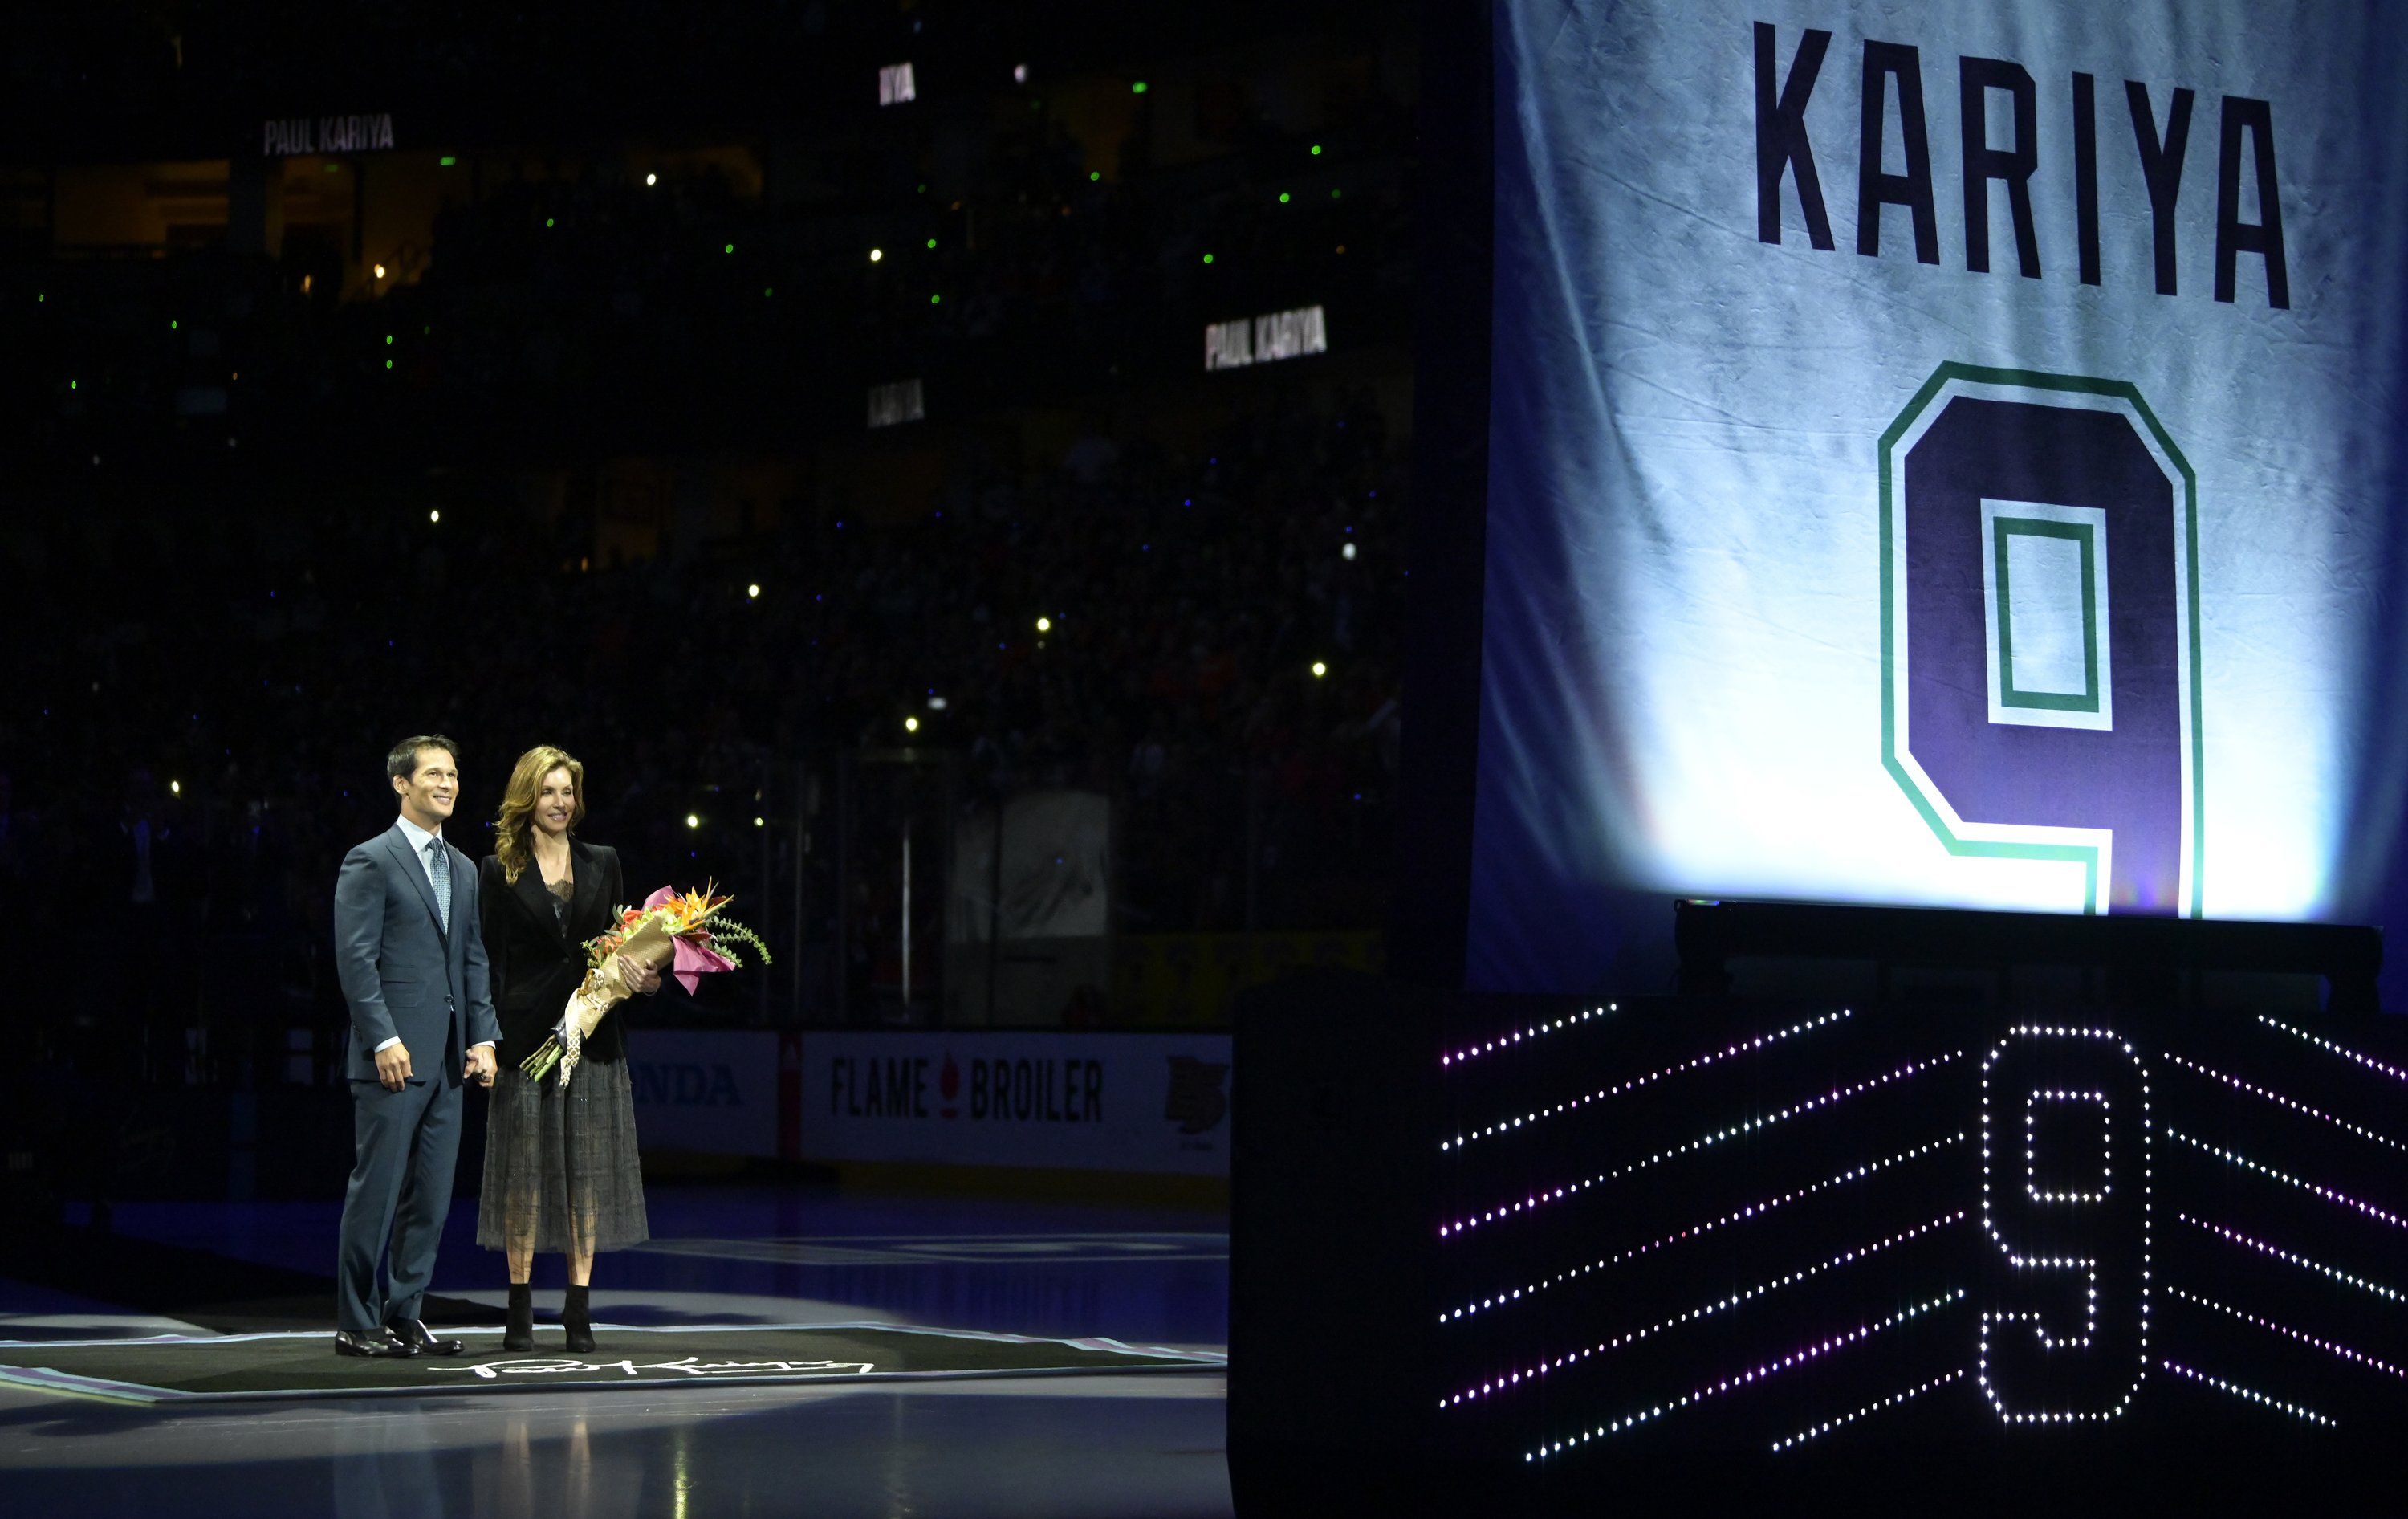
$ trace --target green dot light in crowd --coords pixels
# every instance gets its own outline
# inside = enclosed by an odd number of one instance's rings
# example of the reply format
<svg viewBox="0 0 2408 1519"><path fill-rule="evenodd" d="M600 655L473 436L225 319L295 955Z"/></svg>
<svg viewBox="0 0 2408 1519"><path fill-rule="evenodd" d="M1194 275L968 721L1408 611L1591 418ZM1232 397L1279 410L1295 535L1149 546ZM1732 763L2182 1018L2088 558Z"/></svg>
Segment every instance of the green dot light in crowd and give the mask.
<svg viewBox="0 0 2408 1519"><path fill-rule="evenodd" d="M938 239L931 237L926 240L926 248L930 250L935 250L938 245Z"/></svg>
<svg viewBox="0 0 2408 1519"><path fill-rule="evenodd" d="M1322 146L1318 144L1313 144L1311 148L1311 153L1314 156L1320 156L1323 151Z"/></svg>
<svg viewBox="0 0 2408 1519"><path fill-rule="evenodd" d="M1281 193L1278 198L1280 204L1285 205L1290 203L1292 195L1288 193Z"/></svg>
<svg viewBox="0 0 2408 1519"><path fill-rule="evenodd" d="M1213 264L1214 260L1214 255L1208 252L1203 255L1202 262L1208 265Z"/></svg>
<svg viewBox="0 0 2408 1519"><path fill-rule="evenodd" d="M442 167L450 167L456 165L457 160L454 155L442 155L438 160L438 165Z"/></svg>
<svg viewBox="0 0 2408 1519"><path fill-rule="evenodd" d="M1146 81L1138 80L1133 82L1132 87L1133 93L1141 94L1147 93L1148 87Z"/></svg>

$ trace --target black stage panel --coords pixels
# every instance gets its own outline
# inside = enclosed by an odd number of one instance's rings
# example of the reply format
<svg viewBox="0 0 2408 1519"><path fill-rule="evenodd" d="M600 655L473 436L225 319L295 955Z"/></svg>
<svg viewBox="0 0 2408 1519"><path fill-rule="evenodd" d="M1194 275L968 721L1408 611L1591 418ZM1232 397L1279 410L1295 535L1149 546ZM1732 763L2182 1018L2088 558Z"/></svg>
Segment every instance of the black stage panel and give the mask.
<svg viewBox="0 0 2408 1519"><path fill-rule="evenodd" d="M1231 1449L1241 1507L1268 1490L1244 1481L1250 1453L1319 1448L1334 1469L1593 1510L1598 1500L1821 1509L1931 1505L1931 1512L2099 1512L2251 1502L2321 1513L2394 1512L2398 1432L2408 1420L2408 1024L2372 1016L2205 1011L2177 1005L1945 1008L1825 1006L1706 998L1455 1004L1377 1025L1362 987L1267 994L1240 1024L1250 1083L1268 1067L1376 1075L1389 1103L1356 1097L1344 1129L1266 1114L1240 1127L1244 1155L1234 1198ZM1243 1326L1267 1312L1297 1330L1345 1296L1338 1320L1369 1354L1363 1382L1321 1370L1309 1384ZM1332 1274L1257 1272L1266 1261L1331 1260ZM1430 1084L1407 1078L1401 1045L1418 1044ZM1420 1323L1404 1323L1404 1297L1419 1287Z"/></svg>

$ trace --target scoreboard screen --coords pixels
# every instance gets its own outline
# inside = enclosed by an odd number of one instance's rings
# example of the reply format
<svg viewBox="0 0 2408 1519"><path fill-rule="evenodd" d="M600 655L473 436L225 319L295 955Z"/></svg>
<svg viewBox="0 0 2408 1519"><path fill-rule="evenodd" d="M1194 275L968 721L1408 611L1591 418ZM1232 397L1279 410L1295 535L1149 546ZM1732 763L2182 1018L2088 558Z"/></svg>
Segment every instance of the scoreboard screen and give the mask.
<svg viewBox="0 0 2408 1519"><path fill-rule="evenodd" d="M2408 1414L2408 1033L2386 1019L2155 1012L1983 1013L1637 1002L1561 1007L1447 1039L1441 1052L1430 1402L1444 1443L1592 1491L1642 1479L1743 1481L1771 1493L1831 1471L1919 1470L1928 1483L2114 1479L2133 1493L2220 1469L2287 1470L2330 1493L2403 1468L2388 1448Z"/></svg>

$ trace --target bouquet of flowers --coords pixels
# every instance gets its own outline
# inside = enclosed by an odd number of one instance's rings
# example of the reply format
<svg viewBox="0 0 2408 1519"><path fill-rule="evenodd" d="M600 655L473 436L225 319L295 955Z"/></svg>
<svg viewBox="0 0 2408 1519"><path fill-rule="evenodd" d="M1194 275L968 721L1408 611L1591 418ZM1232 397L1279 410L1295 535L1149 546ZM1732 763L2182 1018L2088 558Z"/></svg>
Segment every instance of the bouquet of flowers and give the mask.
<svg viewBox="0 0 2408 1519"><path fill-rule="evenodd" d="M590 969L550 1036L519 1068L528 1077L540 1082L557 1065L562 1084L566 1086L580 1057L581 1046L611 1007L630 995L624 975L630 964L658 970L666 967L692 994L702 974L737 969L743 964L735 946L745 946L766 966L772 958L756 932L722 915L731 897L715 894L712 882L681 895L665 886L649 896L641 909L623 909L617 924L585 944Z"/></svg>

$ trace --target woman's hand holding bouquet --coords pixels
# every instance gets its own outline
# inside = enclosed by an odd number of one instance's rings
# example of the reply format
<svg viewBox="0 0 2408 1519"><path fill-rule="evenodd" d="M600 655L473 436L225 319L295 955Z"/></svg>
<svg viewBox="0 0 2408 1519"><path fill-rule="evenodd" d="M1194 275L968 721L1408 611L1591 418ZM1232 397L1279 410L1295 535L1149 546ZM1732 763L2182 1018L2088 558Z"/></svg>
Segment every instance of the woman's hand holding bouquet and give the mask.
<svg viewBox="0 0 2408 1519"><path fill-rule="evenodd" d="M701 975L738 968L742 963L734 946L748 947L766 967L772 957L754 931L721 915L731 897L715 894L709 883L701 891L678 894L665 886L650 896L641 909L622 909L618 924L586 943L589 970L579 989L571 995L552 1037L520 1065L524 1075L539 1081L558 1066L563 1085L567 1084L580 1059L580 1047L613 1005L631 995L630 980L651 980L636 970L669 970L692 994Z"/></svg>

